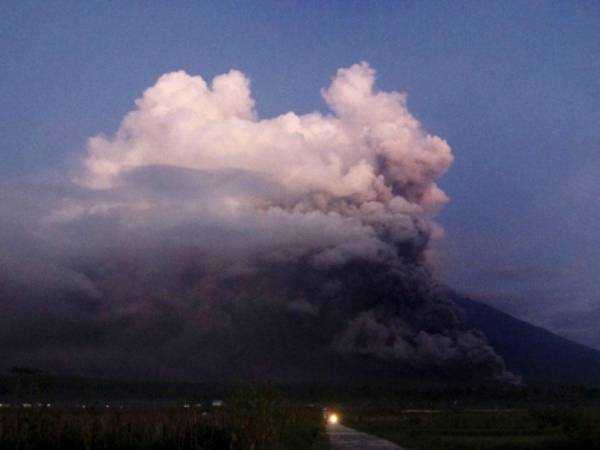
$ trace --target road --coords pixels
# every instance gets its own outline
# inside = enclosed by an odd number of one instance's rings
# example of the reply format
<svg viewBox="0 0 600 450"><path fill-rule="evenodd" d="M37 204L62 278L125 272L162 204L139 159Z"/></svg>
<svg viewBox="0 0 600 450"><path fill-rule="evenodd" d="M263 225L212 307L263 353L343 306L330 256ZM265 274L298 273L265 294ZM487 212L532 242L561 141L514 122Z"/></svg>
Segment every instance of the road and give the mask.
<svg viewBox="0 0 600 450"><path fill-rule="evenodd" d="M327 433L333 450L404 450L403 448L393 443L371 435L354 430L354 429L337 424L327 424Z"/></svg>

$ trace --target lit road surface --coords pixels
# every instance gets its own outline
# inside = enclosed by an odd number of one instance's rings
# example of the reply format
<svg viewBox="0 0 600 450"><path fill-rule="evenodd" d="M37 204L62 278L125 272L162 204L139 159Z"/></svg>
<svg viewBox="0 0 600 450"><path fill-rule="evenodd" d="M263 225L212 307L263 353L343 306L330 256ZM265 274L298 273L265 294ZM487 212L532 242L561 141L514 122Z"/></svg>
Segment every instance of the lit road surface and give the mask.
<svg viewBox="0 0 600 450"><path fill-rule="evenodd" d="M333 450L404 450L403 448L393 443L371 435L357 431L353 429L337 424L327 424L327 433Z"/></svg>

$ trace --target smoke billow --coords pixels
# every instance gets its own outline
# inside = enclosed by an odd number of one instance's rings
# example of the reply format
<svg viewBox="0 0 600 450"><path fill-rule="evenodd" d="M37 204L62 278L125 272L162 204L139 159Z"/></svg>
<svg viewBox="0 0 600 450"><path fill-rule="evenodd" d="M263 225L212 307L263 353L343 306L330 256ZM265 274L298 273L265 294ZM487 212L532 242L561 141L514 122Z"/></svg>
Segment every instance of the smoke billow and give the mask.
<svg viewBox="0 0 600 450"><path fill-rule="evenodd" d="M136 109L127 114L115 135L90 138L82 166L74 180L4 188L1 196L0 243L3 249L0 294L4 300L1 339L9 361L25 357L28 363L67 370L194 379L244 376L294 379L332 372L328 360L351 366L354 359L400 370L472 375L500 379L510 378L502 361L478 331L464 329L460 312L428 273L425 256L430 240L442 236L441 227L432 220L435 213L448 199L435 183L453 161L448 143L426 133L407 109L404 94L376 91L374 71L364 62L338 71L330 86L321 92L332 113L286 114L270 119L258 119L247 78L237 70L218 76L209 85L200 77L177 72L164 75L136 101Z"/></svg>

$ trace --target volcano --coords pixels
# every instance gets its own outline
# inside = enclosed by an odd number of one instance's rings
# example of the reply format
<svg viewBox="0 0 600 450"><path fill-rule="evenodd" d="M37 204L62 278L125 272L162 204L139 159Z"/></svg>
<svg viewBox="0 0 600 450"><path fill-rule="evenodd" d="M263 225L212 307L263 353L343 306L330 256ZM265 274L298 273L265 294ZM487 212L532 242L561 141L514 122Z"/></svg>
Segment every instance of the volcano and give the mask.
<svg viewBox="0 0 600 450"><path fill-rule="evenodd" d="M547 330L516 318L490 306L456 293L452 293L451 297L455 304L465 312L466 326L476 328L484 332L490 344L504 360L508 370L521 375L525 383L558 384L575 384L600 385L600 351L559 336Z"/></svg>

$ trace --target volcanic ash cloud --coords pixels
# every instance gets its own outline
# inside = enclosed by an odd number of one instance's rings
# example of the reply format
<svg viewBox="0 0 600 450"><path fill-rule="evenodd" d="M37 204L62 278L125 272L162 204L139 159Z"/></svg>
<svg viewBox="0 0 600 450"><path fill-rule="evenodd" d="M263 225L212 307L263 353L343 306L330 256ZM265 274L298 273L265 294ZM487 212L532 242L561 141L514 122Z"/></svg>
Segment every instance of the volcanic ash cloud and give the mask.
<svg viewBox="0 0 600 450"><path fill-rule="evenodd" d="M448 199L434 181L447 170L452 160L450 148L442 139L426 134L407 110L404 94L379 92L374 89L374 72L365 62L339 71L329 87L322 92L334 115L315 113L299 116L291 112L272 119L259 120L256 116L247 78L238 70L216 77L209 86L201 77L179 72L164 75L136 103L138 108L126 116L114 138L99 136L90 139L85 165L86 171L78 182L93 189L109 190L139 187L141 177L145 188L153 184L149 171L158 171L157 167L196 170L201 183L213 179L213 186L198 187L205 192L200 202L195 195L178 199L167 197L177 192L161 192L161 199L143 197L126 205L151 214L153 207L175 209L174 214L192 221L215 221L225 228L245 223L253 230L252 253L273 250L262 247L260 229L267 229L281 239L280 246L307 247L321 252L314 257L323 263L340 262L353 255L371 258L395 257L398 243L413 248L416 257L429 237L441 231L430 217ZM152 190L165 184L160 177Z"/></svg>
<svg viewBox="0 0 600 450"><path fill-rule="evenodd" d="M91 137L79 176L63 192L47 201L36 226L60 242L70 242L68 249L52 249L48 264L61 265L84 280L103 326L101 345L108 361L119 360L124 341L137 348L143 363L156 368L177 362L184 373L219 377L241 372L284 378L294 376L299 361L319 364L319 355L336 355L341 359L364 358L411 370L468 371L488 377L507 378L503 363L479 332L463 329L460 314L424 268L426 250L430 239L441 236L441 228L432 220L435 213L448 199L435 182L452 164L452 152L444 140L426 133L407 109L404 94L375 90L375 73L365 62L341 69L322 93L332 113L298 115L292 112L270 119L257 118L248 78L237 70L215 77L209 85L201 77L179 72L165 74L136 101L136 109L127 114L115 135ZM127 323L127 330L120 329L115 323Z"/></svg>

